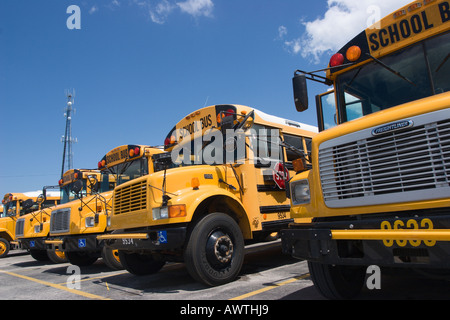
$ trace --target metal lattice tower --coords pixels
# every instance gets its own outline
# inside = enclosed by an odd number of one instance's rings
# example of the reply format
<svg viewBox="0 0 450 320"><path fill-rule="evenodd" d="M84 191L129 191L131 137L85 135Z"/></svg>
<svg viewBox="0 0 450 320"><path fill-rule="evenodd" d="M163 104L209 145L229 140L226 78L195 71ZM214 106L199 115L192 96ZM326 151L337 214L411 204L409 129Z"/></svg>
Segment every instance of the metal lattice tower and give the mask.
<svg viewBox="0 0 450 320"><path fill-rule="evenodd" d="M62 163L61 178L65 171L73 168L73 157L72 144L77 142L77 138L72 138L72 130L71 125L72 115L75 110L71 107L73 106L75 93L71 93L66 91L67 100L68 100L64 115L66 119L65 135L62 136L61 140L64 144L63 156ZM64 167L67 163L67 168Z"/></svg>

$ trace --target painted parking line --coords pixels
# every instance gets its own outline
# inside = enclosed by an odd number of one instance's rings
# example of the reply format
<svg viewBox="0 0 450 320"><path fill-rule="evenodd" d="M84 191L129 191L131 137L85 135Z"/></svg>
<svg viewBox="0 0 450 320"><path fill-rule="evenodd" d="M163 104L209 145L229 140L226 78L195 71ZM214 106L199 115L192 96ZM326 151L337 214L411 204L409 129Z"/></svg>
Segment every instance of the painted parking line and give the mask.
<svg viewBox="0 0 450 320"><path fill-rule="evenodd" d="M310 275L309 273L296 277L292 278L283 282L270 285L264 288L259 289L243 295L230 299L231 300L242 300L252 296L258 295L258 294L269 291L276 288L292 283L296 281L305 279L311 276Z"/></svg>
<svg viewBox="0 0 450 320"><path fill-rule="evenodd" d="M49 282L26 276L22 275L12 272L0 270L0 273L8 274L8 275L20 278L47 286L51 287L68 292L88 298L93 299L105 300L109 300L111 299L105 297L92 294L78 290L69 288L58 284L54 284Z"/></svg>

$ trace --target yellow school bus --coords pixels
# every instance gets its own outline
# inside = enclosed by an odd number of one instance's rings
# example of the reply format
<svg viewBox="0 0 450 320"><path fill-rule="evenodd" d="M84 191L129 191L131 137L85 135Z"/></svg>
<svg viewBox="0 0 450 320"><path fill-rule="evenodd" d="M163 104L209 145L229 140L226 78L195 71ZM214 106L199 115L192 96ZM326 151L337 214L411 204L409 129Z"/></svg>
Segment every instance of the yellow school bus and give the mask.
<svg viewBox="0 0 450 320"><path fill-rule="evenodd" d="M65 172L63 176L59 181L61 193L62 204L54 208L51 213L48 225L48 237L43 239L47 252L55 254L62 251L71 264L82 266L93 264L101 255L106 265L114 269L121 269L120 263L114 257L113 253L94 242L90 241L99 233L103 233L106 229L108 213L111 211L111 200L113 185L109 185L101 184L101 174L99 170L81 169L72 169Z"/></svg>
<svg viewBox="0 0 450 320"><path fill-rule="evenodd" d="M78 200L61 205L52 211L50 223L50 239L45 241L51 250L59 249L65 253L70 263L81 266L91 265L101 256L106 265L113 269L121 269L122 267L116 250L104 246L104 241L97 241L97 236L107 232L109 217L112 207L112 191L115 186L149 173L153 172L153 166L151 160L153 154L164 152L160 149L139 145L125 145L114 149L107 153L98 164L98 171L94 172L90 171L70 173L60 182L61 188L66 194L70 194ZM84 178L80 181L82 173Z"/></svg>
<svg viewBox="0 0 450 320"><path fill-rule="evenodd" d="M237 105L216 105L197 110L184 117L165 138L165 150L170 152L154 157L157 172L118 186L114 191L113 214L111 218L111 230L116 230L110 235L101 236L109 246L118 249L121 262L128 271L134 274L147 274L156 272L168 261L184 261L190 274L197 280L211 286L233 281L240 271L244 256L244 241L261 241L285 227L291 222L289 200L286 196L285 183L292 171L292 159L297 158L296 153L307 152L312 138L317 132L317 128L297 122L275 117L249 107Z"/></svg>
<svg viewBox="0 0 450 320"><path fill-rule="evenodd" d="M37 192L15 193L10 193L5 195L3 201L5 218L0 219L2 222L4 235L9 239L18 240L22 233L26 217L30 220L36 217L46 216L45 212L47 212L51 207L60 204L60 199L59 192L53 193L52 191L45 200L42 193L45 191L35 191ZM40 256L40 252L35 250L30 250L31 256ZM14 245L21 245L15 241ZM45 186L43 190L47 189Z"/></svg>
<svg viewBox="0 0 450 320"><path fill-rule="evenodd" d="M332 85L333 89L317 97L317 110L320 133L312 139L312 170L298 174L290 183L293 207L292 212L295 217L312 217L314 222L307 224L293 224L282 233L283 250L298 258L307 259L314 284L327 298L349 298L358 294L362 288L368 265L412 268L437 274L449 269L450 261L450 124L450 10L450 2L439 0L415 1L391 14L357 36L332 57L325 76L312 72L296 71L294 78L294 94L297 110L301 111L307 108L306 78Z"/></svg>

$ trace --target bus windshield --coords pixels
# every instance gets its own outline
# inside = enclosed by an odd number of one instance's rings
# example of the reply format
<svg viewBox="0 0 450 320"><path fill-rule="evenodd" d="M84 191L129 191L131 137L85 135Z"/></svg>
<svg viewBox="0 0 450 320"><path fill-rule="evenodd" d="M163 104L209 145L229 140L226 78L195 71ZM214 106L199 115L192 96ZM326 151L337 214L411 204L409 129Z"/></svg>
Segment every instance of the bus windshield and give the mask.
<svg viewBox="0 0 450 320"><path fill-rule="evenodd" d="M4 204L4 213L3 211L4 216L15 216L16 214L17 207L18 203L18 201L10 201Z"/></svg>
<svg viewBox="0 0 450 320"><path fill-rule="evenodd" d="M380 59L383 64L373 60L369 63L338 76L336 82L337 96L341 122L345 122L359 118L366 115L412 101L445 92L450 90L450 32L419 43Z"/></svg>
<svg viewBox="0 0 450 320"><path fill-rule="evenodd" d="M147 157L142 157L132 161L120 163L103 170L102 173L102 177L101 181L102 189L108 190L111 180L110 174L114 177L117 186L121 184L142 176L148 174L148 162Z"/></svg>
<svg viewBox="0 0 450 320"><path fill-rule="evenodd" d="M73 186L74 182L71 183L66 185L62 187L60 187L61 204L64 204L72 201L78 199L78 198L77 194L72 191ZM87 190L86 186L86 182L87 181L83 180L82 196L84 197L87 195L86 190Z"/></svg>

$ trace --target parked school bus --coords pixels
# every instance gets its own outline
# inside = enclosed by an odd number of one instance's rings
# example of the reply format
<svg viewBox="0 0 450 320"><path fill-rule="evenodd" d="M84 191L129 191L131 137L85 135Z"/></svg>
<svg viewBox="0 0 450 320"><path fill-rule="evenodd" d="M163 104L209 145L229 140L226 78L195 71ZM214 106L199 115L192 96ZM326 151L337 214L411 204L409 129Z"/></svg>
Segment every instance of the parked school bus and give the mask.
<svg viewBox="0 0 450 320"><path fill-rule="evenodd" d="M120 262L114 258L114 254L110 251L97 244L95 239L96 235L106 230L108 213L110 212L112 203L111 204L112 190L115 184L101 184L101 175L99 170L78 169L72 169L65 172L63 176L59 181L61 193L61 197L64 203L52 210L49 225L49 230L48 237L43 240L48 252L63 252L71 264L82 266L93 264L101 255L104 258L105 264L114 269L120 269Z"/></svg>
<svg viewBox="0 0 450 320"><path fill-rule="evenodd" d="M60 202L60 198L59 193L50 193L48 197L45 201L40 190L35 192L17 193L10 193L5 195L2 202L4 205L4 213L6 217L2 219L4 223L5 235L6 233L9 240L11 236L13 240L18 240L21 235L22 228L25 217L29 217L42 216L50 207L58 205ZM32 256L39 253L33 250L30 252ZM18 241L14 241L14 244L18 246L20 245Z"/></svg>
<svg viewBox="0 0 450 320"><path fill-rule="evenodd" d="M59 189L58 186L45 186L41 192L37 192L38 196L29 202L28 206L32 206L28 211L17 220L15 227L16 238L21 248L28 250L33 258L39 261L45 261L49 259L56 263L66 262L65 255L61 252L52 253L45 250L44 239L48 234L49 228L50 215L52 208L64 202L61 197L59 190L56 191L51 189Z"/></svg>
<svg viewBox="0 0 450 320"><path fill-rule="evenodd" d="M168 135L165 141L165 149L171 153L154 156L154 160L158 167L159 171L116 187L114 191L113 214L111 218L111 230L115 230L112 234L99 237L106 240L108 245L119 250L120 259L125 268L133 274L148 274L157 272L168 261L184 261L190 274L197 280L208 285L219 285L234 280L240 271L244 256L244 240L262 240L285 227L291 222L289 201L284 188L287 173L296 149L306 152L317 128L272 116L249 107L234 105L216 105L197 110L183 118ZM291 146L287 152L280 145Z"/></svg>
<svg viewBox="0 0 450 320"><path fill-rule="evenodd" d="M112 208L112 191L115 186L149 173L153 172L153 164L149 160L153 154L162 152L162 150L140 145L125 145L114 149L106 154L98 164L98 171L78 171L70 172L60 182L61 188L64 192L73 196L76 200L57 207L51 212L50 231L50 238L45 241L51 250L57 249L64 251L70 263L81 266L91 265L101 256L106 265L113 269L121 269L122 267L116 250L104 246L104 241L97 241L97 236L108 231L109 216Z"/></svg>
<svg viewBox="0 0 450 320"><path fill-rule="evenodd" d="M450 92L450 1L425 0L413 2L384 18L372 28L363 31L331 58L325 77L319 76L314 72L296 72L293 82L296 105L299 112L307 108L306 78L334 86L334 90L317 97L317 110L320 132L312 141L312 171L298 175L290 182L293 217L312 217L314 222L307 224L293 224L281 233L284 251L298 258L307 260L314 284L325 297L332 298L352 298L362 289L368 265L411 268L434 274L449 273L450 260Z"/></svg>

